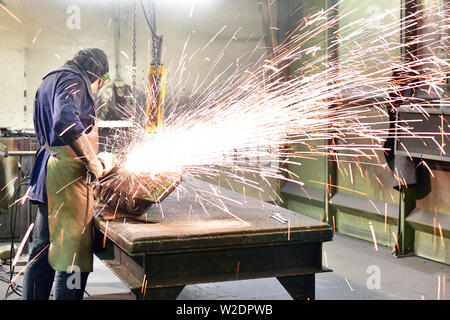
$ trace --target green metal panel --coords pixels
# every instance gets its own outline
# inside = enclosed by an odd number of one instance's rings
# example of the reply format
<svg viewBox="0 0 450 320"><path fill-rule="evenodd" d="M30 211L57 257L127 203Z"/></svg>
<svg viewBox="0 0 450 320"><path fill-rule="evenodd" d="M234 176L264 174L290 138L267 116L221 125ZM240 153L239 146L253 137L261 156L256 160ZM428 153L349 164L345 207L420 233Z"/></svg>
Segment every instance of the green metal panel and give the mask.
<svg viewBox="0 0 450 320"><path fill-rule="evenodd" d="M420 256L436 261L448 264L450 264L450 239L445 237L441 238L439 235L434 236L433 234L415 230L415 236L414 251L416 255Z"/></svg>
<svg viewBox="0 0 450 320"><path fill-rule="evenodd" d="M298 164L289 164L288 169L300 178L297 179L312 187L321 188L317 182L323 182L325 178L324 173L324 158L313 154L308 155L304 154L305 158L300 158L294 157L289 160ZM303 19L322 10L326 9L327 1L318 1L308 0L306 1L297 1L296 5L299 6L293 11L296 13L289 16L294 25ZM314 69L307 66L316 58L311 55L302 55L301 58L293 62L290 66L290 75L297 77L305 77L310 74L318 72L325 69L325 66L314 65ZM326 54L326 30L311 38L303 44L304 49L316 46L322 48L316 54L316 56L322 56ZM315 141L309 141L304 144L298 144L294 145L295 151L300 153L309 152L316 147L325 143L322 139ZM313 28L314 25L299 32L304 32ZM306 157L312 158L308 160Z"/></svg>
<svg viewBox="0 0 450 320"><path fill-rule="evenodd" d="M301 158L291 158L290 160L297 164L289 164L288 170L293 173L293 177L298 177L295 179L304 183L309 186L317 188L321 188L322 184L325 179L324 172L324 157L319 156L315 155L307 155L314 159ZM307 146L299 144L294 145L295 151L302 152L307 152L310 150ZM322 145L325 143L322 141L311 143L313 148L318 145Z"/></svg>
<svg viewBox="0 0 450 320"><path fill-rule="evenodd" d="M450 199L449 195L450 185L450 170L449 165L445 165L442 163L434 163L434 165L427 161L431 167L432 175L430 182L431 182L431 193L423 199L417 200L416 207L432 212L438 212L446 215L450 215Z"/></svg>
<svg viewBox="0 0 450 320"><path fill-rule="evenodd" d="M361 197L367 199L367 209L353 210L342 208L334 213L336 228L339 232L372 242L374 241L371 228L373 229L377 243L391 247L395 246L398 229L398 222L391 217L385 222L383 217L372 213L371 201L378 201L399 204L399 193L392 188L393 178L392 174L382 166L386 164L383 152L366 152L371 157L347 158L339 158L343 160L355 160L350 162L340 162L335 168L337 191L344 194ZM385 67L379 63L391 63L393 59L400 60L400 49L388 51L384 56L374 52L368 51L366 57L376 53L380 60L376 64L363 58L359 60L354 58L352 50L361 50L357 47L370 48L374 34L385 32L383 25L392 24L399 20L400 12L400 0L392 1L384 0L380 1L370 0L364 0L356 2L346 2L340 3L339 10L341 16L339 25L340 29L340 36L343 40L356 29L345 28L360 19L366 19L372 23L366 30L355 37L343 41L340 46L338 56L340 63L339 67L342 72L351 70L355 72L361 71L364 75ZM371 105L377 100L369 100L360 104L366 104L367 116L375 116L368 121L375 122L385 121L388 119ZM357 144L372 144L376 143L369 139L357 139L352 141ZM400 38L400 31L392 34L388 40L398 42ZM393 13L381 19L377 19L377 15L382 13L389 9ZM371 126L375 129L384 129L388 124ZM386 76L390 75L391 70L386 67ZM365 119L360 119L363 124Z"/></svg>
<svg viewBox="0 0 450 320"><path fill-rule="evenodd" d="M249 197L260 199L263 201L278 203L279 201L279 193L278 180L274 178L262 178L259 173L248 172L232 170L228 168L218 167L218 171L217 175L211 176L202 175L201 179L233 191L241 193ZM255 171L260 170L256 165L250 168Z"/></svg>
<svg viewBox="0 0 450 320"><path fill-rule="evenodd" d="M384 25L393 25L393 34L388 37L387 41L397 43L400 38L400 30L394 31L401 26L394 23L400 18L400 0L364 0L356 2L346 1L340 4L339 10L341 18L339 23L340 29L340 37L344 39L356 30L347 27L364 18L369 24L367 30L342 42L339 48L339 67L342 72L350 70L354 72L362 71L369 74L375 70L386 69L386 76L390 76L391 71L387 66L394 61L400 61L400 49L394 49L382 54L369 50L365 57L377 56L376 65L369 59L356 60L351 50L361 52L360 47L366 49L373 47L374 34L382 34L388 30ZM369 159L364 157L357 158L353 163L338 164L337 181L339 186L343 187L340 192L352 194L352 192L346 189L356 190L364 193L364 197L376 200L398 203L398 193L392 189L393 178L391 172L377 165L385 164L384 152L378 151L375 156ZM373 122L386 121L387 117L382 116L380 112L370 104L377 101L368 101L367 107L369 111L364 115L377 117L367 120ZM375 144L371 139L358 139L351 142L360 143ZM391 14L378 19L379 15L389 10ZM387 128L388 124L372 126L376 128ZM356 164L356 162L371 163L374 165ZM366 121L361 119L362 124Z"/></svg>
<svg viewBox="0 0 450 320"><path fill-rule="evenodd" d="M376 151L374 152L367 150L366 153L371 158L365 157L354 158L352 162L343 162L338 164L337 169L337 185L340 186L339 191L345 193L352 195L356 195L370 199L392 203L398 203L399 196L397 191L393 189L394 176L387 168L381 166L386 165L385 157L382 151ZM371 122L379 122L388 121L388 117L380 116L379 110L372 110L364 114L370 117ZM373 145L375 142L370 139L361 139L352 140L355 144L366 144ZM389 124L382 124L380 125L371 125L371 129L386 129ZM365 101L365 105L369 106L374 100ZM343 160L349 160L352 158L340 158ZM362 123L369 120L360 119Z"/></svg>
<svg viewBox="0 0 450 320"><path fill-rule="evenodd" d="M396 244L396 238L398 225L394 221L390 220L386 223L383 221L374 220L373 216L361 211L359 215L350 214L344 210L340 210L336 215L336 229L341 233L361 239L374 242L370 226L372 224L375 235L376 243L393 248Z"/></svg>
<svg viewBox="0 0 450 320"><path fill-rule="evenodd" d="M327 189L323 184L326 179L327 173L325 169L325 164L326 158L310 152L316 149L318 145L323 145L328 143L323 140L317 140L315 141L308 141L303 144L297 144L293 145L295 152L298 152L298 157L291 157L290 160L294 164L289 164L287 169L293 173L292 178L302 182L307 186L320 189ZM287 208L323 221L325 216L324 199L321 199L322 202L314 201L309 201L308 198L298 198L286 193L281 193L286 200L284 206ZM299 21L308 17L322 10L326 10L327 5L327 1L318 1L308 0L306 1L293 1L291 8L295 7L294 13L289 15L292 25L297 25ZM316 65L312 68L308 66L315 57L308 55L303 55L302 57L291 64L289 70L291 75L297 77L304 77L309 75L318 71L317 67L324 71L325 66L318 66ZM322 56L326 54L326 47L327 32L323 31L311 38L303 44L304 48L314 47L316 46L322 48L316 52L316 56ZM299 32L305 32L304 29Z"/></svg>

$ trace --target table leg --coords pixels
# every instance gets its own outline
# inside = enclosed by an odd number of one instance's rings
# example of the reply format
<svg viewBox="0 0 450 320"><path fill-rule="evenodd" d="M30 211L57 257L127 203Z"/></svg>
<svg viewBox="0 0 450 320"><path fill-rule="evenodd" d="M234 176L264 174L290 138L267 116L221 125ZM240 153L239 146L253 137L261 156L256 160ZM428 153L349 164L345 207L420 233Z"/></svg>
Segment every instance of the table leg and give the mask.
<svg viewBox="0 0 450 320"><path fill-rule="evenodd" d="M310 275L289 276L283 277L276 277L294 300L315 300L315 274Z"/></svg>

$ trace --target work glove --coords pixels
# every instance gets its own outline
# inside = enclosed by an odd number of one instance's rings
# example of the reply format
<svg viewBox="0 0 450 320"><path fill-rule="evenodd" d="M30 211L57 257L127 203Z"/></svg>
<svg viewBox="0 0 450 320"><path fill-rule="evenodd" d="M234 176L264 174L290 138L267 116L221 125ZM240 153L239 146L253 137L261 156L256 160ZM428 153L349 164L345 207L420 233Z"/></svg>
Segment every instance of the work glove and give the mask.
<svg viewBox="0 0 450 320"><path fill-rule="evenodd" d="M103 172L102 176L104 176L110 172L117 164L118 163L118 159L114 154L106 152L102 152L98 154L98 158L101 163L102 163L103 167Z"/></svg>
<svg viewBox="0 0 450 320"><path fill-rule="evenodd" d="M79 138L71 142L69 145L74 151L79 158L83 161L87 168L90 173L97 179L102 178L104 169L102 164L98 158L96 153L91 145L89 140L85 134L82 134Z"/></svg>

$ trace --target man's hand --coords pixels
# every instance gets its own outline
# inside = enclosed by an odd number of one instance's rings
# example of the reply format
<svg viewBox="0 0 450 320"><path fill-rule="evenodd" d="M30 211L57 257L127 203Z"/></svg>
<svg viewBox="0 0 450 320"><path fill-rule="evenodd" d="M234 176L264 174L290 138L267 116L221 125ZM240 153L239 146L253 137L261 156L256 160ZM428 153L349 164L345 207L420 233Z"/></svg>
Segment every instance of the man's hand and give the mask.
<svg viewBox="0 0 450 320"><path fill-rule="evenodd" d="M84 163L89 172L91 172L95 177L97 179L102 178L104 169L102 164L95 153L93 148L91 145L89 140L85 134L82 134L79 138L71 142L69 145L75 152L79 159L81 159Z"/></svg>
<svg viewBox="0 0 450 320"><path fill-rule="evenodd" d="M103 172L102 176L103 176L109 173L116 165L118 161L117 157L114 155L110 153L106 152L102 152L97 155L98 159L101 163L103 167Z"/></svg>

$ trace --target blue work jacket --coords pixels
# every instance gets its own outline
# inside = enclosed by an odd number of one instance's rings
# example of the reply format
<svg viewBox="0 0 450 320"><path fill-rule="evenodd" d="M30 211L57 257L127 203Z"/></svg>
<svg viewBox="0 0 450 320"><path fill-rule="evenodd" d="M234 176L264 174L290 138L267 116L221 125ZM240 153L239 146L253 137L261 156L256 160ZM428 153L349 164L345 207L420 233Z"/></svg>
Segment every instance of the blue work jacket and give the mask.
<svg viewBox="0 0 450 320"><path fill-rule="evenodd" d="M85 72L74 63L69 61L59 69L47 74L37 92L34 104L34 115L33 120L37 140L41 147L37 153L31 176L29 198L32 203L47 203L46 180L46 167L50 154L47 147L68 145L74 140L78 138L84 133L89 133L96 121L96 115L94 99L91 89L91 84Z"/></svg>

